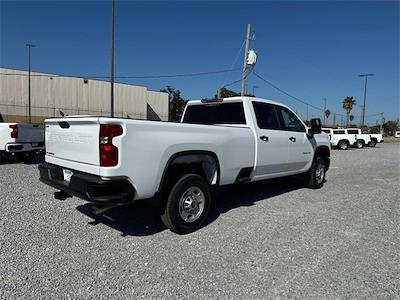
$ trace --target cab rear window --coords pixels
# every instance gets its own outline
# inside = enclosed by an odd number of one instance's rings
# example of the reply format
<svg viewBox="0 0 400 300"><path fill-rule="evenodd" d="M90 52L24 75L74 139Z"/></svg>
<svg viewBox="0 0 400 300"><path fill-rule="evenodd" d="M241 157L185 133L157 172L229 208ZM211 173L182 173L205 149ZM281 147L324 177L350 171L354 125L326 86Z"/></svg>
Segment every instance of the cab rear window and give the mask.
<svg viewBox="0 0 400 300"><path fill-rule="evenodd" d="M186 111L183 119L183 123L200 124L208 125L219 124L246 124L246 121L242 102L236 102L232 103L217 103L198 105L191 105L186 108Z"/></svg>

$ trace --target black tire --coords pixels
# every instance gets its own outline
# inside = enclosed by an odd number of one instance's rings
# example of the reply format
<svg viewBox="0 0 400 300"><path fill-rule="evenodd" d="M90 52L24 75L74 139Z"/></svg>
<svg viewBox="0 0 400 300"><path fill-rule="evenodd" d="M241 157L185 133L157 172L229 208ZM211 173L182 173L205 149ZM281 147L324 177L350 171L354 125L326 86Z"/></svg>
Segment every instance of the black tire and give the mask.
<svg viewBox="0 0 400 300"><path fill-rule="evenodd" d="M338 149L343 150L347 150L349 148L349 144L348 141L344 140L343 140L339 141L339 142L337 146Z"/></svg>
<svg viewBox="0 0 400 300"><path fill-rule="evenodd" d="M32 160L35 156L35 153L33 152L20 152L22 153L17 153L15 154L18 161L23 162L28 162Z"/></svg>
<svg viewBox="0 0 400 300"><path fill-rule="evenodd" d="M308 175L308 187L312 189L318 189L322 187L325 181L326 169L325 165L325 161L322 157L318 157L314 160Z"/></svg>
<svg viewBox="0 0 400 300"><path fill-rule="evenodd" d="M356 145L357 148L360 149L364 147L364 141L362 140L357 140Z"/></svg>
<svg viewBox="0 0 400 300"><path fill-rule="evenodd" d="M211 195L209 185L201 176L194 174L187 174L180 178L171 189L163 211L161 215L161 218L164 224L172 231L179 234L186 234L195 231L203 225L207 218L211 204ZM201 206L198 201L199 199L203 199L203 203ZM190 216L185 221L183 215L186 215ZM193 210L196 214L190 215L190 210ZM190 197L195 197L195 202L194 200ZM199 198L196 197L198 192ZM187 203L192 203L191 205Z"/></svg>
<svg viewBox="0 0 400 300"><path fill-rule="evenodd" d="M373 139L371 139L371 141L369 145L371 147L375 147L377 143L377 140Z"/></svg>

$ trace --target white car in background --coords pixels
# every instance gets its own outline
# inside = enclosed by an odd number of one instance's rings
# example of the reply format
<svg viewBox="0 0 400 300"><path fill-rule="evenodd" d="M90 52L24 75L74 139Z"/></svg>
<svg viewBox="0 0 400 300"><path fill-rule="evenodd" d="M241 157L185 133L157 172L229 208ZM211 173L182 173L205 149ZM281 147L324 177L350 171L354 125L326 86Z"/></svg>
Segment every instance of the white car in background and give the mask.
<svg viewBox="0 0 400 300"><path fill-rule="evenodd" d="M354 128L346 128L348 129L343 129L345 130L347 134L352 134L356 135L357 142L356 142L355 146L360 149L366 146L376 147L375 146L376 144L376 140L372 141L370 135L368 134L363 134L361 130L362 129Z"/></svg>
<svg viewBox="0 0 400 300"><path fill-rule="evenodd" d="M400 138L400 131L396 131L394 137L396 138Z"/></svg>
<svg viewBox="0 0 400 300"><path fill-rule="evenodd" d="M342 150L347 150L350 146L355 146L357 141L356 136L355 134L348 134L344 129L322 128L322 131L326 133L329 137L331 144L332 147Z"/></svg>
<svg viewBox="0 0 400 300"><path fill-rule="evenodd" d="M383 136L383 134L379 133L381 134L370 134L371 140L371 141L375 141L375 144L380 143L382 143L384 141Z"/></svg>
<svg viewBox="0 0 400 300"><path fill-rule="evenodd" d="M33 159L36 153L39 152L44 151L44 125L40 124L5 123L0 123L0 162L2 156L15 156L19 160L23 161L27 161Z"/></svg>

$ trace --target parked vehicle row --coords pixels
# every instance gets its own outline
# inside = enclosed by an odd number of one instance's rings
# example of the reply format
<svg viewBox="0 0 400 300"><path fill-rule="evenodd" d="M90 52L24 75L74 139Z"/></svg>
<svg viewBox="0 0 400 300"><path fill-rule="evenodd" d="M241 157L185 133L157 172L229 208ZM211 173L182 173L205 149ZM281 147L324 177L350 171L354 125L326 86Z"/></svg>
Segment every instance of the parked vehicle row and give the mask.
<svg viewBox="0 0 400 300"><path fill-rule="evenodd" d="M322 131L328 134L331 144L331 146L338 149L345 150L351 147L362 148L366 146L375 147L377 143L383 142L383 134L363 134L361 129L355 128L340 128L336 129L330 128L322 128Z"/></svg>
<svg viewBox="0 0 400 300"><path fill-rule="evenodd" d="M313 119L309 130L289 107L272 101L251 97L233 97L215 101L191 101L187 104L180 124L163 122L103 117L71 117L46 120L46 163L39 165L40 181L57 189L54 197L64 200L68 197L75 196L93 203L97 212L136 201L150 198L158 201L162 222L173 231L183 234L197 229L206 221L212 200L219 186L237 183L243 183L297 174L303 174L310 188L320 188L324 184L325 176L330 164L330 142L327 135L321 132L321 123L319 119Z"/></svg>
<svg viewBox="0 0 400 300"><path fill-rule="evenodd" d="M39 152L44 151L44 125L38 124L7 123L0 123L0 163L3 156L16 156L17 159L23 161L27 161L34 158L35 154Z"/></svg>

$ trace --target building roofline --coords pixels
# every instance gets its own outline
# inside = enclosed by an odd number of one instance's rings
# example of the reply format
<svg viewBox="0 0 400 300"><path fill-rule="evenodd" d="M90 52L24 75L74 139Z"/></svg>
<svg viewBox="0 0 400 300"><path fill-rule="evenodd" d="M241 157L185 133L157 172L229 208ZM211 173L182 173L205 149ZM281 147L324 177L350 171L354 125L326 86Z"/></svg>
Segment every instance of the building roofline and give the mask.
<svg viewBox="0 0 400 300"><path fill-rule="evenodd" d="M50 77L60 77L69 78L82 79L86 79L96 81L105 82L110 83L110 81L94 78L83 76L68 75L64 74L54 73L50 73L39 71L31 70L31 72L49 76ZM161 93L165 93L165 92L150 90L147 86L143 85L125 83L123 82L119 82L115 81L115 83L120 84L131 86L141 87L146 88L147 91L157 92ZM24 72L28 72L28 70L20 69L13 68L0 66L0 69L6 69L16 71Z"/></svg>

